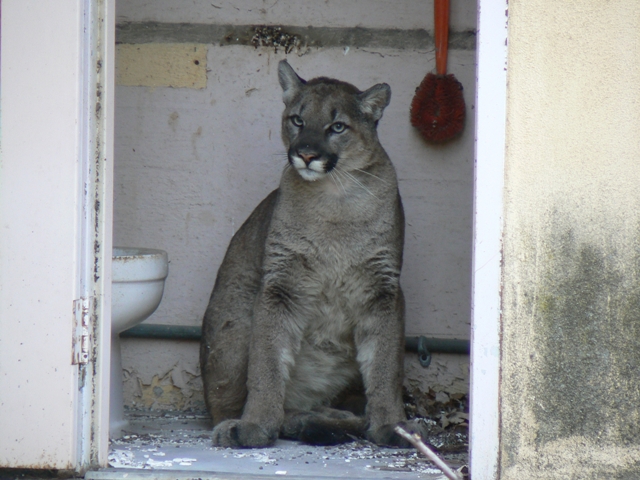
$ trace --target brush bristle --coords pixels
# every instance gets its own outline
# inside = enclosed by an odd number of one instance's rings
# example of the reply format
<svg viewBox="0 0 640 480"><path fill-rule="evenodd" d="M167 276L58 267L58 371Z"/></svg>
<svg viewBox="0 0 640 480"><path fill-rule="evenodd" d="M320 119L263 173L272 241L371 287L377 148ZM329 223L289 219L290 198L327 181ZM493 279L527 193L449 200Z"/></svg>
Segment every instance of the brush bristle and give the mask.
<svg viewBox="0 0 640 480"><path fill-rule="evenodd" d="M456 137L463 131L465 120L465 105L462 93L463 87L452 74L440 75L429 73L423 80L417 89L411 105L411 123L422 135L428 141L434 143L443 143Z"/></svg>

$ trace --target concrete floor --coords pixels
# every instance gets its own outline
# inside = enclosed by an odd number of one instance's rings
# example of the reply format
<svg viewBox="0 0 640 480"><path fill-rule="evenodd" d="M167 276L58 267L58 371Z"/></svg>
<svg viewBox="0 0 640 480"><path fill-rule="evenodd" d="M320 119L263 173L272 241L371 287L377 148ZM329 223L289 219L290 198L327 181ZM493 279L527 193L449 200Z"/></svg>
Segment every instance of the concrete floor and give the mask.
<svg viewBox="0 0 640 480"><path fill-rule="evenodd" d="M122 438L111 441L109 460L110 468L87 473L85 479L91 480L132 479L177 479L227 480L284 477L291 479L394 479L443 479L442 473L413 449L386 449L362 441L331 447L314 447L280 439L272 448L239 450L211 447L211 424L207 417L199 415L151 414L129 413L129 425ZM446 455L446 461L455 469L466 462L466 454Z"/></svg>

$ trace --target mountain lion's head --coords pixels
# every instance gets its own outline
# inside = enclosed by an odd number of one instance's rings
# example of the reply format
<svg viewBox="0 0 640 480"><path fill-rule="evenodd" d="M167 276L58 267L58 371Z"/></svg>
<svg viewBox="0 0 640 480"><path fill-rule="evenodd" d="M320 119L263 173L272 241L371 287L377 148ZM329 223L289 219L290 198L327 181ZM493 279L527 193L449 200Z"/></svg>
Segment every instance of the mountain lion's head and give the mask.
<svg viewBox="0 0 640 480"><path fill-rule="evenodd" d="M307 81L300 78L286 61L282 60L279 65L279 81L282 88L285 107L282 120L282 139L287 150L289 162L306 181L315 181L324 177L334 170L346 172L366 168L375 150L380 147L377 138L376 127L385 107L389 104L391 93L390 87L386 84L378 84L363 92L348 83L324 77L317 78Z"/></svg>

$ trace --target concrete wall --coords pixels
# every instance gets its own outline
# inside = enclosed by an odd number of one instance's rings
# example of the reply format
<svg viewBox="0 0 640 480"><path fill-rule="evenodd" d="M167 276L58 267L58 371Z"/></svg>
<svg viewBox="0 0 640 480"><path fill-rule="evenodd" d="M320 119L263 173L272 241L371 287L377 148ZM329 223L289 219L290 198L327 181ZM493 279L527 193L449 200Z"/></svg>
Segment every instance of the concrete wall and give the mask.
<svg viewBox="0 0 640 480"><path fill-rule="evenodd" d="M434 68L432 2L379 0L272 2L256 0L181 3L179 8L171 1L118 1L118 69L117 86L114 244L167 249L171 264L163 302L147 323L198 325L204 313L217 271L231 236L265 195L276 187L285 161L279 130L282 101L276 73L277 62L285 56L304 79L324 75L346 80L363 89L383 81L392 85L392 100L379 126L380 139L397 167L407 218L407 237L402 281L407 300L407 334L451 338L469 338L473 167L475 56L474 48L475 2L458 2L451 14L452 36L449 69L464 84L468 119L463 137L442 147L428 146L409 124L410 101L423 76ZM158 408L182 408L202 406L196 343L149 340L124 340L125 402L130 405ZM424 371L410 353L407 360L407 375L412 386L458 393L468 391L468 357L436 354L432 367ZM254 24L278 25L300 37L300 46L289 52L251 45Z"/></svg>
<svg viewBox="0 0 640 480"><path fill-rule="evenodd" d="M503 311L501 479L635 479L640 477L640 384L638 377L640 363L640 139L640 3L633 1L558 2L553 0L517 0L509 3L508 114L505 207Z"/></svg>

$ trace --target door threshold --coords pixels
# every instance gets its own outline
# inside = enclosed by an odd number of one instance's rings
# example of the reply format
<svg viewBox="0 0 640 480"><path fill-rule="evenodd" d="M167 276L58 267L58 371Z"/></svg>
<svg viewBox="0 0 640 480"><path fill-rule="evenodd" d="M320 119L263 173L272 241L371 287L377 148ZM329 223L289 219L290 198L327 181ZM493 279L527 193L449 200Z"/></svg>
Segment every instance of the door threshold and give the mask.
<svg viewBox="0 0 640 480"><path fill-rule="evenodd" d="M184 470L159 470L147 471L135 469L128 469L110 468L86 473L85 480L193 480L262 480L278 478L293 480L308 480L312 479L325 480L344 480L352 477L338 476L325 476L317 474L312 471L307 475L302 476L298 475L283 475L253 474L222 472L216 472L197 470L190 471ZM418 476L400 477L402 478L431 479L435 480L443 478L441 473L433 476ZM386 476L384 477L369 477L372 478L400 478L393 476Z"/></svg>

